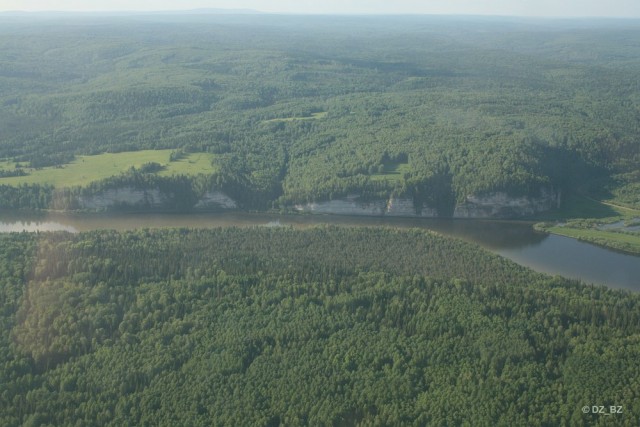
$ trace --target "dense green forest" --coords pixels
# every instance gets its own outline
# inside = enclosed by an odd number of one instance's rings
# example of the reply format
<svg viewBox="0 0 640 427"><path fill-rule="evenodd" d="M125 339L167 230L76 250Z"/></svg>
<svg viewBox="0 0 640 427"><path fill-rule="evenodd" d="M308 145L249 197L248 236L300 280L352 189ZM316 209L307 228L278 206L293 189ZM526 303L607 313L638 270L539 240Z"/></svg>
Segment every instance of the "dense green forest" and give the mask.
<svg viewBox="0 0 640 427"><path fill-rule="evenodd" d="M40 184L21 187L2 186L2 177L21 176L31 168L62 167L79 155L152 149L179 149L191 153L212 153L216 171L211 182L237 199L241 207L255 209L287 206L293 203L337 198L352 193L373 197L392 194L412 196L417 202L438 206L444 211L468 195L501 191L516 195L537 195L541 188L582 193L636 207L640 206L640 140L640 46L640 24L636 21L562 21L429 17L307 17L254 15L232 16L88 16L0 15L0 185L2 207L51 208L52 188Z"/></svg>
<svg viewBox="0 0 640 427"><path fill-rule="evenodd" d="M540 226L603 244L605 233L617 233L614 248L637 249L637 219L640 203L640 22L633 20L551 20L455 17L312 17L265 15L94 15L0 14L0 208L77 210L79 199L118 188L157 189L173 196L164 205L177 210L191 207L211 189L221 190L246 210L286 209L297 203L335 199L355 193L369 199L403 196L445 214L468 196L503 192L513 196L535 196L548 189L561 193L567 205L543 219L568 221ZM226 228L207 230L188 229L0 234L0 426L74 425L473 425L502 426L611 425L636 426L640 415L640 295L539 274L468 243L415 229L317 227L300 230L284 227ZM96 163L118 171L78 185L74 170L89 174ZM131 153L126 168L104 153ZM593 407L620 408L623 414L593 415ZM622 219L623 230L597 228ZM46 175L57 168L63 172L47 183Z"/></svg>
<svg viewBox="0 0 640 427"><path fill-rule="evenodd" d="M0 425L409 425L638 425L640 302L639 296L538 274L466 243L419 230L325 227L302 230L263 227L247 229L102 231L77 234L4 234L0 238ZM623 413L609 416L582 413L583 406L622 406Z"/></svg>

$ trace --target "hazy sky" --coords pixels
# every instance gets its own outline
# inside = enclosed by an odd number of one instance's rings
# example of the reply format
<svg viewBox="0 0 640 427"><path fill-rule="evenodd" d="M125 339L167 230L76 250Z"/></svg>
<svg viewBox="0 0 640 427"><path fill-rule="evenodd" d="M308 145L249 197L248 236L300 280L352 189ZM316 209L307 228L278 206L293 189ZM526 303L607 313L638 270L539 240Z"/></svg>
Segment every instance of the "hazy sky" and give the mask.
<svg viewBox="0 0 640 427"><path fill-rule="evenodd" d="M640 17L640 0L0 0L0 11L17 10L30 11L53 10L94 11L157 10L181 10L203 8L253 9L268 12L299 13L369 13L379 14L402 13L444 14L499 15L538 16L591 16L614 17Z"/></svg>

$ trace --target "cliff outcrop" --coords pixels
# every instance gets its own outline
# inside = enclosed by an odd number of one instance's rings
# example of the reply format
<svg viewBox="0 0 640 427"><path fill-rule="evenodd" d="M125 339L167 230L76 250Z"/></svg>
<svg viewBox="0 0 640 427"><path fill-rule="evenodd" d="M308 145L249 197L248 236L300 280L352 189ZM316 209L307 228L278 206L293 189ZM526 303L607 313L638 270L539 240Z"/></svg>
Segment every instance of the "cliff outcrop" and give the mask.
<svg viewBox="0 0 640 427"><path fill-rule="evenodd" d="M527 196L512 197L502 191L480 196L476 195L470 195L461 203L456 204L453 210L452 218L471 218L482 219L515 218L529 216L552 209L559 206L560 194L548 189L541 189L539 196L535 197ZM390 196L388 199L366 200L357 195L353 194L344 198L327 201L298 204L293 207L296 211L318 214L353 215L366 216L417 217L433 218L439 216L437 207L417 206L411 198Z"/></svg>

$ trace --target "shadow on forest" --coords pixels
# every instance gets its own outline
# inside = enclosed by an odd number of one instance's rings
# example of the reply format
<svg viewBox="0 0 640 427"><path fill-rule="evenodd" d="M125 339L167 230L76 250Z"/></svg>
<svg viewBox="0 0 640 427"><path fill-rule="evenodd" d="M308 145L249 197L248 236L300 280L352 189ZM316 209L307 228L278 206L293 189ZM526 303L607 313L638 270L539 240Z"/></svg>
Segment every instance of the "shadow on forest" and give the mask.
<svg viewBox="0 0 640 427"><path fill-rule="evenodd" d="M548 218L557 219L594 218L605 218L620 215L613 207L605 205L589 195L602 199L613 197L608 191L602 189L606 187L603 183L611 181L610 172L605 168L588 161L575 151L564 147L556 147L544 146L544 152L545 166L546 172L556 187L562 190L562 200L560 209L550 214L543 214L535 218L542 219Z"/></svg>

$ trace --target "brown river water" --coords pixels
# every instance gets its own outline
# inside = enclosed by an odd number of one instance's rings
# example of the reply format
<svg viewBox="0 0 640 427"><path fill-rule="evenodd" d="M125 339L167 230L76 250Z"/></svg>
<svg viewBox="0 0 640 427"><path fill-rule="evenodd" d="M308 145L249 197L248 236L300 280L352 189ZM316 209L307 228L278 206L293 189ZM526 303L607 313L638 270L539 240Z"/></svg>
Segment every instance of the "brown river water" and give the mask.
<svg viewBox="0 0 640 427"><path fill-rule="evenodd" d="M141 213L87 214L32 213L4 211L0 213L0 232L43 231L63 231L76 232L100 229L129 230L139 228L156 228L179 227L195 228L269 226L288 226L303 228L326 224L345 226L359 226L409 228L415 227L427 229L478 244L486 249L540 272L579 279L585 282L603 285L613 288L640 291L640 257L624 254L565 237L535 232L529 222L506 221L427 219L363 217L320 215L288 215L234 212L230 213L185 214Z"/></svg>

